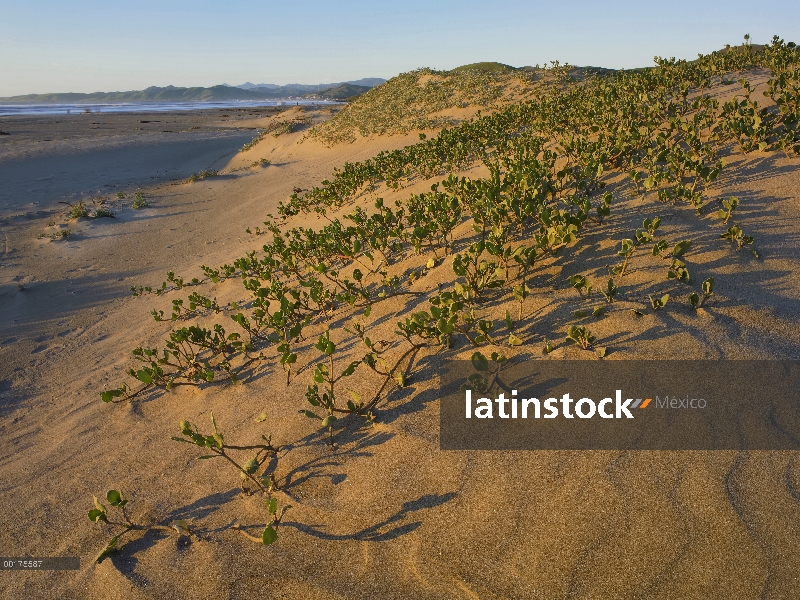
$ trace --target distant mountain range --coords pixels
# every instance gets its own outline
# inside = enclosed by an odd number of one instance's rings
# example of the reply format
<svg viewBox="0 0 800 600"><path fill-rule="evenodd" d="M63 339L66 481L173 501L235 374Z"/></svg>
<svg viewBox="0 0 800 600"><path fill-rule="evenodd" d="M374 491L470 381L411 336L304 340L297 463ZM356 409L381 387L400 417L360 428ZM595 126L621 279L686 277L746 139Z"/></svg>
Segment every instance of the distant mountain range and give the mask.
<svg viewBox="0 0 800 600"><path fill-rule="evenodd" d="M369 88L376 86L385 82L387 80L380 78L364 78L359 80L322 84L287 84L282 86L274 84L255 84L248 82L235 86L229 86L251 91L270 93L280 93L294 96L299 95L316 92L320 92L345 85L350 85ZM303 92L299 94L295 92Z"/></svg>
<svg viewBox="0 0 800 600"><path fill-rule="evenodd" d="M339 83L310 85L302 84L293 84L281 86L273 84L257 84L246 83L239 86L232 86L225 84L208 87L178 87L172 86L160 87L152 86L143 90L115 92L30 94L10 97L0 98L0 103L24 103L28 104L65 103L88 103L206 101L247 101L270 100L285 98L300 98L342 100L361 94L386 80L378 78L366 78L356 81Z"/></svg>

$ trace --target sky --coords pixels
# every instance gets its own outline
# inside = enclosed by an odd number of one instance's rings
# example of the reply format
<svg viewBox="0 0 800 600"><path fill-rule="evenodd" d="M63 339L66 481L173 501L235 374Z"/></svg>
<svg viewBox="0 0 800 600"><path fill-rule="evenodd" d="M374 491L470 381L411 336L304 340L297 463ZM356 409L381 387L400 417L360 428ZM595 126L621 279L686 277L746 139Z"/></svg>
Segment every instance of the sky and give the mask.
<svg viewBox="0 0 800 600"><path fill-rule="evenodd" d="M556 60L576 65L629 68L651 65L655 55L689 59L740 41L746 32L756 44L770 41L774 35L800 43L800 1L757 2L737 0L604 1L572 0L531 1L505 0L407 0L392 2L353 0L254 1L212 2L205 0L138 0L132 3L101 1L0 0L0 97L30 93L140 90L151 85L208 86L224 83L327 83L371 77L389 77L420 67L447 69L479 61L496 61L517 66L534 65Z"/></svg>

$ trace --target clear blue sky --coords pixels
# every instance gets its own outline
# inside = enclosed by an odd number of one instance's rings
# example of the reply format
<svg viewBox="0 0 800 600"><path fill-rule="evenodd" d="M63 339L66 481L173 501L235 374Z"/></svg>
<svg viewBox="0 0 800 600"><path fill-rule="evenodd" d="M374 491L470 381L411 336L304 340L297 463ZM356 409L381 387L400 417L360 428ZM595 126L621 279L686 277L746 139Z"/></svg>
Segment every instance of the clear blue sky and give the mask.
<svg viewBox="0 0 800 600"><path fill-rule="evenodd" d="M131 3L107 1L0 0L0 97L25 93L110 91L140 89L151 85L208 86L221 83L320 83L376 76L385 78L422 66L445 69L476 61L497 61L520 66L556 60L573 64L623 68L651 65L654 55L688 58L741 41L745 32L757 43L769 41L774 33L800 44L800 1L668 0L658 2L562 0L546 1L405 0L396 2L333 0L210 2L206 0L137 0Z"/></svg>

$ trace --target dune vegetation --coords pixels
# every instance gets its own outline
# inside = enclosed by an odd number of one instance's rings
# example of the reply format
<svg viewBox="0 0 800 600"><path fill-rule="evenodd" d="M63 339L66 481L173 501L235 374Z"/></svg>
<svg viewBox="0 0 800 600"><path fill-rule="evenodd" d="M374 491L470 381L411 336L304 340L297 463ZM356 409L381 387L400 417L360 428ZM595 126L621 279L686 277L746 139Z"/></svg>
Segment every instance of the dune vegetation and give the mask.
<svg viewBox="0 0 800 600"><path fill-rule="evenodd" d="M471 385L485 391L492 373L520 352L534 352L544 360L557 348L571 346L581 359L614 359L613 336L597 333L596 324L616 311L643 315L679 304L687 311L701 310L719 290L700 257L702 251L730 252L747 261L760 261L759 242L741 213L743 200L719 189L719 180L742 155L779 153L795 159L800 153L800 49L777 38L764 47L739 46L690 61L658 58L653 68L600 76L571 76L569 66L556 65L535 72L463 70L445 73L424 69L404 74L364 94L326 122L314 127L303 143L335 144L367 136L436 129L417 143L343 166L313 189L291 195L268 221L248 230L259 247L222 265L202 265L194 278L170 273L161 285L132 288L141 299L165 296L172 310L153 309L152 318L169 326L163 347L136 346L127 380L101 394L108 405L154 398L178 385L205 387L248 381L256 373L270 373L285 386L300 383L306 391L297 401L298 417L325 436L332 449L342 427L380 422L382 405L411 382L421 358L467 353L476 369ZM258 543L274 544L288 503L280 496L282 455L270 436L234 442L225 437L213 416L210 423L176 422L175 441L196 445L199 458L223 462L241 478L244 491L264 497L264 526ZM97 559L114 550L121 535L144 527L128 520L122 491L110 490L105 499L120 517L96 498L88 516L93 521L114 523L115 533ZM530 300L566 288L573 296L552 313L533 308ZM471 106L486 110L456 124L434 114L446 108ZM663 226L668 214L686 214L681 228ZM616 207L631 200L647 210L621 214ZM207 290L224 285L233 300L220 301ZM417 186L406 198L387 202L382 196ZM382 303L400 302L401 310L381 314ZM754 93L753 77L767 78L761 95ZM719 101L710 90L729 89L731 98ZM587 254L606 267L585 269ZM175 523L177 533L191 532L192 523ZM513 86L524 88L524 98L509 95ZM481 177L462 174L478 165Z"/></svg>

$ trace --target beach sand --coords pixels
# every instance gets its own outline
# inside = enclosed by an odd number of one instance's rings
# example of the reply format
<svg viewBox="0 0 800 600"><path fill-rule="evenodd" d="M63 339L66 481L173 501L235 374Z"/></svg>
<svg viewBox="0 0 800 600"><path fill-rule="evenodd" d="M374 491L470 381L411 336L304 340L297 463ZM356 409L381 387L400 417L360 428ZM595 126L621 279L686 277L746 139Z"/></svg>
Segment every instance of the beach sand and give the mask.
<svg viewBox="0 0 800 600"><path fill-rule="evenodd" d="M307 188L330 176L332 168L417 141L417 135L374 138L328 149L313 140L298 144L303 132L267 138L246 153L234 153L248 136L200 116L209 147L173 164L169 134L119 131L120 153L109 150L104 167L87 168L83 152L103 154L106 142L90 136L56 142L64 154L41 151L32 136L17 152L3 145L0 171L17 175L0 228L0 481L0 545L3 556L81 556L80 571L4 572L0 586L7 598L399 598L800 598L800 465L797 452L630 452L618 451L462 452L438 450L437 356L418 359L409 385L378 406L376 426L347 420L336 433L338 448L332 453L322 432L296 413L304 407L305 375L285 387L281 373L261 374L244 384L175 389L134 404L104 405L99 392L119 384L136 345L161 345L171 324L154 322L151 309L168 310L184 292L132 298L131 285L159 285L168 269L186 278L201 276L199 265L219 266L262 244L243 230L259 225L295 187ZM614 203L610 236L618 241L660 208L668 238L693 238L693 276L715 276L717 293L701 312L678 305L638 318L627 309L660 290L643 258L625 284L637 290L591 327L612 358L800 358L800 243L800 161L772 153L733 157L714 193L741 197L741 220L756 238L762 260L732 249L687 209L671 211L633 197ZM279 503L291 505L272 547L254 545L231 527L237 522L257 536L265 518L262 499L241 494L237 471L215 461L198 461L196 447L171 441L184 418L209 430L211 410L228 443L251 444L268 432L276 444L290 448L278 463ZM135 533L99 566L90 562L110 537L85 517L93 498L114 487L125 492L133 519L165 523L188 519L201 539L191 540L164 532ZM534 317L519 335L530 342L517 353L540 359L540 337L564 330L577 294L563 281L554 292L535 291L526 310ZM120 200L115 219L65 221L61 202L132 190L141 187L152 206L136 211ZM606 232L583 243L590 249L575 268L599 280L615 245ZM414 303L398 298L377 305L369 320L389 340L399 315ZM34 173L48 177L55 164L76 175L58 188L43 181L25 191ZM226 302L244 295L238 281L225 281L201 290ZM453 280L448 262L414 284L421 291ZM365 204L379 194L390 200L428 189L427 181L396 192L383 190L358 201ZM180 180L204 167L224 174L187 184ZM67 225L74 234L66 242L37 237ZM582 350L560 346L549 359L583 358ZM135 156L134 174L121 173L117 157ZM342 312L331 324L339 344L348 317ZM148 171L152 154L165 157L162 176ZM555 262L536 275L542 283L561 271ZM460 344L454 354L468 358L472 349ZM292 222L318 226L323 222L310 217Z"/></svg>
<svg viewBox="0 0 800 600"><path fill-rule="evenodd" d="M244 144L251 140L265 121L283 111L283 107L203 110L161 113L89 113L64 115L0 117L0 129L8 134L0 137L0 216L8 216L20 211L34 212L57 201L72 201L89 196L109 195L141 186L183 178L196 171L221 167Z"/></svg>

